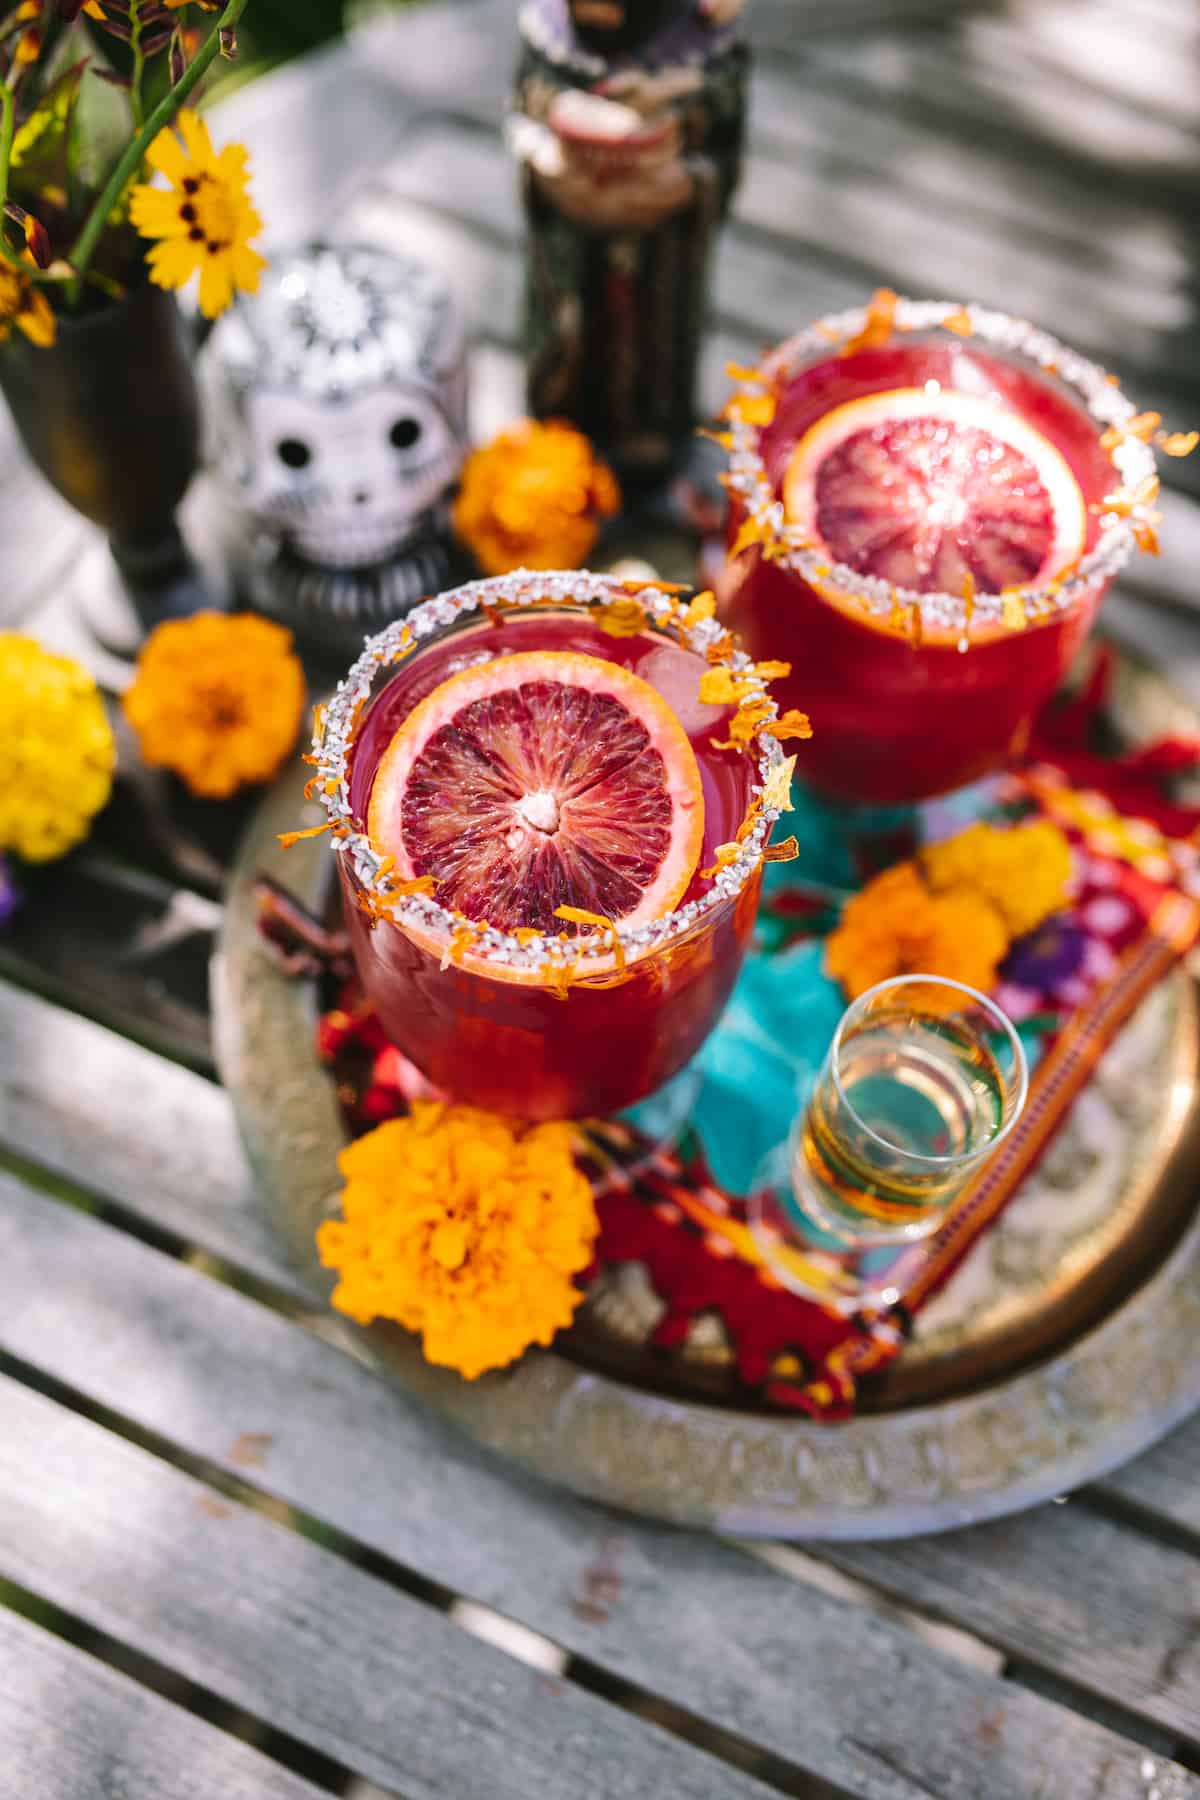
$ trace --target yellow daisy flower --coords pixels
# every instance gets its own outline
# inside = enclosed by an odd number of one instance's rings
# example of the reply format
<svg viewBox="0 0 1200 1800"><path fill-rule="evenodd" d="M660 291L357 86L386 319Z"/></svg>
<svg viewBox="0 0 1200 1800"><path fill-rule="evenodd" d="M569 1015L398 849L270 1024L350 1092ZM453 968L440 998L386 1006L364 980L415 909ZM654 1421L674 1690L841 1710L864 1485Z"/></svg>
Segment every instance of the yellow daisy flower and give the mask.
<svg viewBox="0 0 1200 1800"><path fill-rule="evenodd" d="M265 260L249 243L263 225L248 195L247 150L234 143L215 153L206 125L194 111L182 109L177 120L178 130L164 128L147 152L147 165L171 184L168 188L142 183L133 189L130 206L131 222L144 237L158 239L148 257L151 279L163 288L182 288L199 271L199 306L206 318L216 318L230 303L236 290L256 292Z"/></svg>

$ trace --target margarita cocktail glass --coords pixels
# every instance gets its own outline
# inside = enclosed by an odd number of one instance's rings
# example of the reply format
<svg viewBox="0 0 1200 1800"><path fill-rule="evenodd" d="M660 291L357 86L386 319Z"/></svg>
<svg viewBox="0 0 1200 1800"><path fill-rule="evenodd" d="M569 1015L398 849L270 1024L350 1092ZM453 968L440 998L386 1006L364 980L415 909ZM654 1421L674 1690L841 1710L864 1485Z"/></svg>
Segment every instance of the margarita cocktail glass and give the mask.
<svg viewBox="0 0 1200 1800"><path fill-rule="evenodd" d="M738 747L727 747L734 708L701 703L700 679L727 663L728 633L658 586L630 587L600 575L519 574L474 583L429 601L370 641L318 724L314 788L330 814L355 962L388 1036L433 1084L453 1098L526 1119L579 1118L618 1110L658 1090L686 1064L712 1029L734 983L754 923L763 854L777 812L762 790L784 760L779 743L764 732ZM570 679L590 681L598 664L620 699L626 673L652 690L693 752L702 798L702 844L678 896L663 914L623 925L615 904L598 905L591 920L562 920L546 895L513 893L506 844L526 870L525 841L549 842L571 814L563 785L543 773L538 792L521 790L529 755L544 771L556 716L550 711L486 747L487 776L510 783L482 840L475 823L451 829L473 778L469 732L488 734L511 696L488 696L503 658L526 657L534 678L568 669ZM600 758L584 784L621 828L626 865L637 864L642 840L636 823L658 752L648 748L612 774L604 762L608 716L584 692L581 729L563 734L564 755ZM443 882L398 866L371 821L393 819L382 788L397 734L425 742L394 816L437 838ZM417 708L443 708L446 693L470 709L424 734ZM468 771L437 789L439 767ZM742 660L740 683L762 691ZM497 926L486 914L493 906L507 922Z"/></svg>
<svg viewBox="0 0 1200 1800"><path fill-rule="evenodd" d="M1034 715L1055 689L1089 630L1107 587L1134 548L1152 533L1156 459L1133 425L1135 410L1106 373L1032 326L981 307L877 297L871 306L821 321L771 354L731 406L730 562L722 587L722 610L752 656L785 658L813 724L814 740L797 773L834 799L870 807L907 803L959 787L1001 767L1023 749ZM776 690L783 706L794 700L786 682Z"/></svg>

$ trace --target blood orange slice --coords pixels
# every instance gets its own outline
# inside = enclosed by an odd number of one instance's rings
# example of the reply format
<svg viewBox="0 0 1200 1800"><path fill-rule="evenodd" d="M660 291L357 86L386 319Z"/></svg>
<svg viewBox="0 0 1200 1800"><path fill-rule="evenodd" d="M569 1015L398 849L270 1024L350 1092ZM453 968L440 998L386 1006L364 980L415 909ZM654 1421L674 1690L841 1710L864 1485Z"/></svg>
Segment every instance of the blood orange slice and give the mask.
<svg viewBox="0 0 1200 1800"><path fill-rule="evenodd" d="M1037 429L1009 408L988 397L932 386L887 390L847 402L824 416L800 439L789 460L784 483L785 512L839 562L859 572L920 592L997 592L1008 586L1048 581L1077 559L1084 547L1087 517L1083 494L1064 456Z"/></svg>
<svg viewBox="0 0 1200 1800"><path fill-rule="evenodd" d="M663 698L643 679L607 660L572 651L539 651L502 656L455 673L418 704L396 731L377 768L368 811L368 833L375 847L391 855L404 879L432 875L438 901L465 916L507 930L570 931L555 913L565 905L633 926L663 915L677 904L692 879L703 843L704 809L699 769L687 734Z"/></svg>

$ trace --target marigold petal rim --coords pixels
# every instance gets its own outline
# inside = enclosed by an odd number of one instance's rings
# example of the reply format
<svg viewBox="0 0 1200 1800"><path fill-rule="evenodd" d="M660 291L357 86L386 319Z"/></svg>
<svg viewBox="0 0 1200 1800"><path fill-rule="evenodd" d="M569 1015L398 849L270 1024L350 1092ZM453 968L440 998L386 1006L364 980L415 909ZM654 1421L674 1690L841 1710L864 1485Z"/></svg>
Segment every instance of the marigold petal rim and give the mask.
<svg viewBox="0 0 1200 1800"><path fill-rule="evenodd" d="M785 761L782 745L767 733L779 712L748 655L736 649L713 658L712 667L727 668L742 684L754 687L764 709L747 745L757 750L759 780L752 786L737 857L717 872L709 892L638 927L599 929L573 937L509 932L463 920L426 894L397 894L393 871L355 821L349 801L348 762L358 716L381 669L401 660L420 641L472 611L483 613L496 604L509 608L570 604L597 607L633 597L629 585L615 577L589 571L543 572L526 569L467 583L424 602L369 640L319 719L313 741L314 791L333 829L336 853L343 857L380 915L445 944L448 955L466 932L473 961L528 971L543 969L568 977L577 964L582 978L610 963L617 948L629 960L669 947L701 927L711 914L737 900L756 872L780 809L763 803L763 792L774 770ZM659 587L640 583L636 597L646 607L649 628L671 625L684 643L703 656L728 637L715 619L687 617L687 606Z"/></svg>
<svg viewBox="0 0 1200 1800"><path fill-rule="evenodd" d="M835 356L867 330L872 318L872 302L819 319L773 350L747 385L748 370L736 372L741 384L729 411L730 462L726 485L746 509L749 538L772 548L772 559L813 583L861 604L874 616L916 615L931 632L959 631L964 647L981 627L1019 629L1067 610L1090 589L1116 575L1139 546L1139 532L1152 522L1108 509L1101 514L1099 540L1072 571L1049 582L975 594L925 593L864 575L804 541L802 532L787 520L758 446L762 427L737 416L737 398L753 399L764 389L772 392L816 356ZM1028 360L1072 390L1097 426L1122 433L1138 416L1136 408L1108 373L1043 330L1012 315L970 302L897 298L890 320L896 330L907 332L945 330L960 341L966 335ZM1148 481L1157 487L1157 465L1151 445L1124 434L1107 452L1122 492L1137 493Z"/></svg>

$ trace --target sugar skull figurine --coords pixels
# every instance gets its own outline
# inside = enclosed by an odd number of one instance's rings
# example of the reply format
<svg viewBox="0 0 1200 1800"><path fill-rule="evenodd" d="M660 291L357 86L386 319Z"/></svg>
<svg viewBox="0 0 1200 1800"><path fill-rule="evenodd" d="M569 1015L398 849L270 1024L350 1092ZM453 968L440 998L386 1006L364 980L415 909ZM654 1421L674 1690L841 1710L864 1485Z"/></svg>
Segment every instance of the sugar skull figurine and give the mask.
<svg viewBox="0 0 1200 1800"><path fill-rule="evenodd" d="M401 614L421 596L445 587L453 575L447 500L466 451L466 372L464 336L456 307L443 280L424 265L371 247L314 245L273 259L257 296L241 298L214 329L201 357L212 465L234 521L234 562L238 583L255 606L284 620L309 641L339 651Z"/></svg>
<svg viewBox="0 0 1200 1800"><path fill-rule="evenodd" d="M510 139L520 164L529 230L527 310L529 404L536 416L567 415L601 447L626 480L665 474L695 425L695 385L712 243L740 175L748 54L737 25L746 0L524 0L520 18L522 52Z"/></svg>

